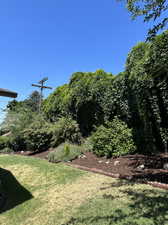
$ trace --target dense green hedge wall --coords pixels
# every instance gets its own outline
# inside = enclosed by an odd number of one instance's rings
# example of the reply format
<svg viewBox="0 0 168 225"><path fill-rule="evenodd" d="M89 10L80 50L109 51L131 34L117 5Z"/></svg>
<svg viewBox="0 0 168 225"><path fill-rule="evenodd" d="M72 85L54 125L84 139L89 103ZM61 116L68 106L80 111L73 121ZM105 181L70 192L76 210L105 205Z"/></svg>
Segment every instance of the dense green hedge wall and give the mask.
<svg viewBox="0 0 168 225"><path fill-rule="evenodd" d="M94 125L99 125L104 122L103 107L103 103L102 105L103 97L107 87L113 82L114 78L111 74L108 74L101 70L98 70L94 73L74 73L71 78L70 83L57 88L44 102L43 109L48 119L53 122L58 120L59 117L68 116L68 115L78 122L81 131L83 135L89 134L92 130Z"/></svg>
<svg viewBox="0 0 168 225"><path fill-rule="evenodd" d="M152 43L142 44L142 43L134 48L129 55L127 60L126 75L128 77L127 86L129 89L129 94L128 98L131 115L130 125L134 128L134 136L136 140L137 145L143 150L148 152L152 152L156 150L167 150L167 141L168 137L167 133L168 129L168 66L168 32L166 32L156 37Z"/></svg>
<svg viewBox="0 0 168 225"><path fill-rule="evenodd" d="M100 69L94 73L83 73L79 72L72 75L69 83L58 88L44 101L43 106L44 113L50 121L57 121L59 117L70 115L73 119L77 121L81 131L84 136L88 135L98 126L112 120L115 116L127 123L128 127L133 129L133 137L139 152L144 152L151 153L155 151L167 150L168 130L168 33L167 31L158 36L151 43L140 43L132 49L127 58L125 71L116 76L106 73Z"/></svg>

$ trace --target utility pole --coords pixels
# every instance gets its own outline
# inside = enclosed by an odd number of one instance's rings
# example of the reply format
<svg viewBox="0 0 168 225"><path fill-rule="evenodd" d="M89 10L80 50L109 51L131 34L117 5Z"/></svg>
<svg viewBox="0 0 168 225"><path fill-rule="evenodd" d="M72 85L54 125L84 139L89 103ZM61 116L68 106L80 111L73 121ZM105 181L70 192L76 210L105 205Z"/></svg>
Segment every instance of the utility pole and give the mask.
<svg viewBox="0 0 168 225"><path fill-rule="evenodd" d="M41 110L41 109L43 94L43 89L52 89L52 87L44 86L44 84L48 79L48 77L46 77L44 78L37 83L39 84L32 84L32 86L40 88L40 94L39 109L39 114Z"/></svg>

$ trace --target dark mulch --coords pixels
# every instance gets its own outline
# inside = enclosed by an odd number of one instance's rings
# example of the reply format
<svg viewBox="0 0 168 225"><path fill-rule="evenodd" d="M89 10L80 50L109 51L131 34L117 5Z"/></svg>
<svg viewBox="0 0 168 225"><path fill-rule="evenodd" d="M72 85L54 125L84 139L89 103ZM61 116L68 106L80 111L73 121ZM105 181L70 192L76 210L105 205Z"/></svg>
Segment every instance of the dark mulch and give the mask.
<svg viewBox="0 0 168 225"><path fill-rule="evenodd" d="M39 158L43 159L47 159L47 156L50 151L52 151L52 149L50 149L45 151L39 152L35 152L27 151L23 152L25 151L19 152L14 153L17 155L30 156Z"/></svg>
<svg viewBox="0 0 168 225"><path fill-rule="evenodd" d="M85 154L86 158L80 158L76 159L71 162L72 165L78 165L89 168L93 168L99 170L101 170L105 172L115 174L119 174L121 178L127 177L128 178L135 180L151 181L154 182L154 181L162 183L168 184L168 170L164 170L163 168L163 164L167 162L168 162L168 155L164 154L159 154L154 156L136 155L129 155L113 159L98 158L92 153L89 152ZM144 165L146 169L140 169L136 168L140 165Z"/></svg>

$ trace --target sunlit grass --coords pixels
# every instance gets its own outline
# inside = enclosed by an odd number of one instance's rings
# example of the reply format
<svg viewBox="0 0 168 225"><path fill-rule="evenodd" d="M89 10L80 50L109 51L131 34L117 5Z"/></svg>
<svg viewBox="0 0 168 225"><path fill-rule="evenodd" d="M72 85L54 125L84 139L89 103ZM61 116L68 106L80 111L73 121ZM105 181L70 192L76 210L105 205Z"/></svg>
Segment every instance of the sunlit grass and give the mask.
<svg viewBox="0 0 168 225"><path fill-rule="evenodd" d="M130 224L134 225L149 224L168 224L168 203L167 192L159 189L154 189L151 186L126 182L101 175L86 172L75 169L62 164L52 164L47 161L30 157L16 156L4 156L0 156L0 165L3 169L1 175L4 179L6 192L8 193L9 199L5 209L0 215L0 224L3 225L86 225L91 225ZM10 173L6 171L7 169Z"/></svg>

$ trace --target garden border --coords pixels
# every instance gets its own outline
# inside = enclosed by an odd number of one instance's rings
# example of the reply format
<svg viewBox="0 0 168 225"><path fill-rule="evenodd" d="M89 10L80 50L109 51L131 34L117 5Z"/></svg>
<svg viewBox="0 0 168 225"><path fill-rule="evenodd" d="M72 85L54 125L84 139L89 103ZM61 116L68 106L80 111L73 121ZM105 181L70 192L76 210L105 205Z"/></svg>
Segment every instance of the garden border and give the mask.
<svg viewBox="0 0 168 225"><path fill-rule="evenodd" d="M114 178L121 179L123 179L131 181L133 177L131 176L124 176L119 174L109 173L111 172L106 172L102 170L94 168L91 168L83 166L77 165L78 164L65 163L66 165L79 169L90 172L96 173L107 176ZM134 180L135 182L150 185L156 188L160 188L166 190L168 190L168 184L161 183L157 182L145 181L141 181L141 183L138 179L138 181Z"/></svg>

